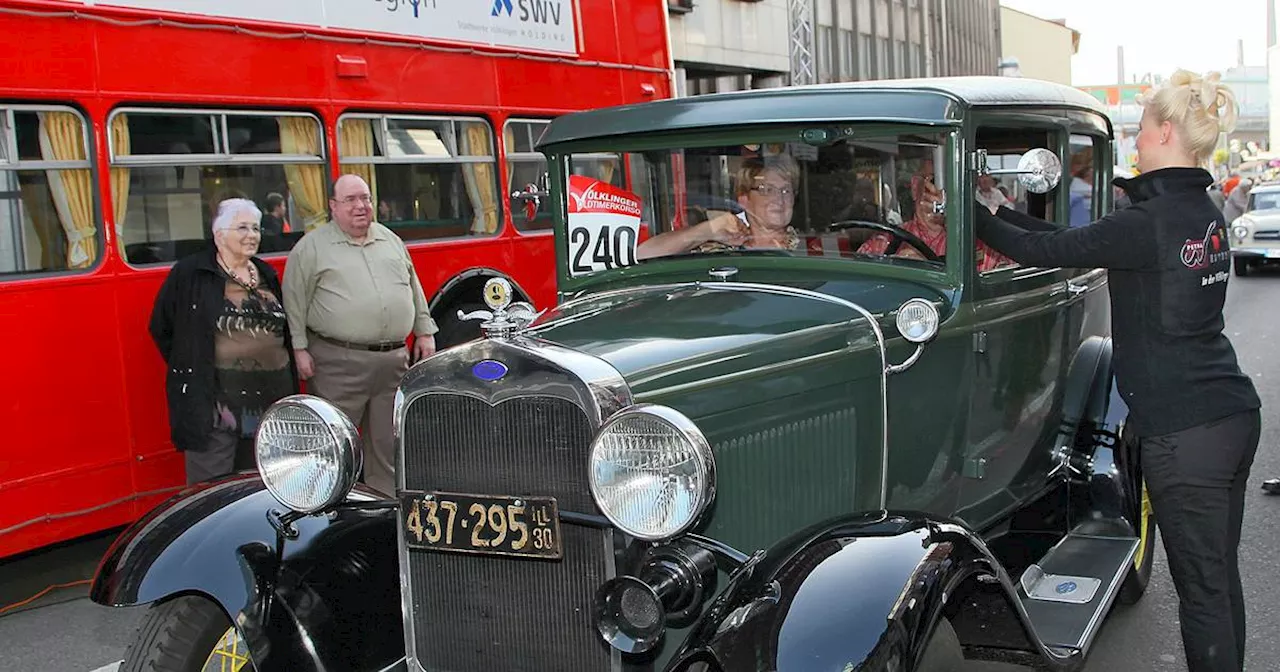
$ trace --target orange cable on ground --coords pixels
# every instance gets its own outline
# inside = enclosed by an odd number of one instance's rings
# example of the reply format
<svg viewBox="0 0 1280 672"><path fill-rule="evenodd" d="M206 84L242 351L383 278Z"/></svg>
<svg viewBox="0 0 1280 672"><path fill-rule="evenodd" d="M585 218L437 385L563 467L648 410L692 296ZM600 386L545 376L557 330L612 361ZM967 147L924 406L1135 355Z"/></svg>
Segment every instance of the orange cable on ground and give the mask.
<svg viewBox="0 0 1280 672"><path fill-rule="evenodd" d="M92 579L83 579L67 583L50 585L31 597L21 601L0 608L0 616L10 611L18 609L35 601L56 589L68 588L92 583Z"/></svg>

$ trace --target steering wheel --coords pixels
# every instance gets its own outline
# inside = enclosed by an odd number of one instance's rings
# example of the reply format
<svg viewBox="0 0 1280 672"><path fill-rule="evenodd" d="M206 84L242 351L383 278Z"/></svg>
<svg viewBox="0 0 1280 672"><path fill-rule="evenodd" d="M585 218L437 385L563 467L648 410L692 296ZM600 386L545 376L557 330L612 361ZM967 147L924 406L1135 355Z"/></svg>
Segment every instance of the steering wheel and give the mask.
<svg viewBox="0 0 1280 672"><path fill-rule="evenodd" d="M893 238L883 254L887 256L895 255L904 242L917 250L928 261L942 263L943 259L938 255L923 241L909 231L901 227L889 224L864 220L846 220L831 223L827 228L832 231L839 231L851 229L868 229L888 234Z"/></svg>

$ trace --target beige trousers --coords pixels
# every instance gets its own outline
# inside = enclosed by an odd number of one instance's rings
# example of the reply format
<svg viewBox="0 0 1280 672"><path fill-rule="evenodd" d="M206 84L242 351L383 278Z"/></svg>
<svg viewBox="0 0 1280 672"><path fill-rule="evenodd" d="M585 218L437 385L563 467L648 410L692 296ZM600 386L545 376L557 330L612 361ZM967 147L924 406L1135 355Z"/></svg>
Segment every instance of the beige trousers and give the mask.
<svg viewBox="0 0 1280 672"><path fill-rule="evenodd" d="M363 482L387 495L395 495L395 453L393 429L394 398L397 387L409 364L409 350L404 348L386 352L374 352L349 349L311 338L308 348L315 365L314 375L307 383L309 392L325 399L339 408L360 429L364 453Z"/></svg>

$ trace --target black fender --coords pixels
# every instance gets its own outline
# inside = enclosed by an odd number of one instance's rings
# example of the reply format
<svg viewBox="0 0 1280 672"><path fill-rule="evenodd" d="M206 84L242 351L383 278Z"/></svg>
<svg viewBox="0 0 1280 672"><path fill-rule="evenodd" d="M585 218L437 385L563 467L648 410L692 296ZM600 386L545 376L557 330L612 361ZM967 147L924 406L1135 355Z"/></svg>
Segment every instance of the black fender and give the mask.
<svg viewBox="0 0 1280 672"><path fill-rule="evenodd" d="M111 606L139 605L186 594L202 594L220 605L245 640L257 670L381 670L405 657L396 553L395 502L383 504L361 486L333 513L301 517L290 525L273 524L272 518L285 509L267 490L257 474L241 474L187 488L155 508L119 535L99 565L89 596L95 603Z"/></svg>
<svg viewBox="0 0 1280 672"><path fill-rule="evenodd" d="M1027 653L1040 656L1050 670L1073 670L1083 663L1079 653L1048 649L1037 638L1009 576L980 538L958 523L917 512L878 512L840 517L798 533L770 549L754 554L731 578L724 591L711 602L682 645L668 669L679 670L695 662L706 662L723 671L803 672L810 670L880 671L892 669L914 671L951 595L969 580L1001 585L1009 612L1024 631Z"/></svg>

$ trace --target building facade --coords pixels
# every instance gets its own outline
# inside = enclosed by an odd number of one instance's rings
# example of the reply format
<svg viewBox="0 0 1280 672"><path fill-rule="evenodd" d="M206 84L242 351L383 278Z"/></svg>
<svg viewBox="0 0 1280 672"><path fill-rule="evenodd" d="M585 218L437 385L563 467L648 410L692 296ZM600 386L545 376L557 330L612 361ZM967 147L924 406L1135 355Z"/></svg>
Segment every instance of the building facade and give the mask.
<svg viewBox="0 0 1280 672"><path fill-rule="evenodd" d="M1071 86L1072 82L1072 67L1071 59L1078 51L1080 34L1059 21L1045 19L1007 7L1000 6L1002 58L1015 69L1017 76L1044 80Z"/></svg>
<svg viewBox="0 0 1280 672"><path fill-rule="evenodd" d="M686 95L785 85L896 78L961 75L995 75L1001 56L999 0L668 0L672 45L678 80L677 89Z"/></svg>

